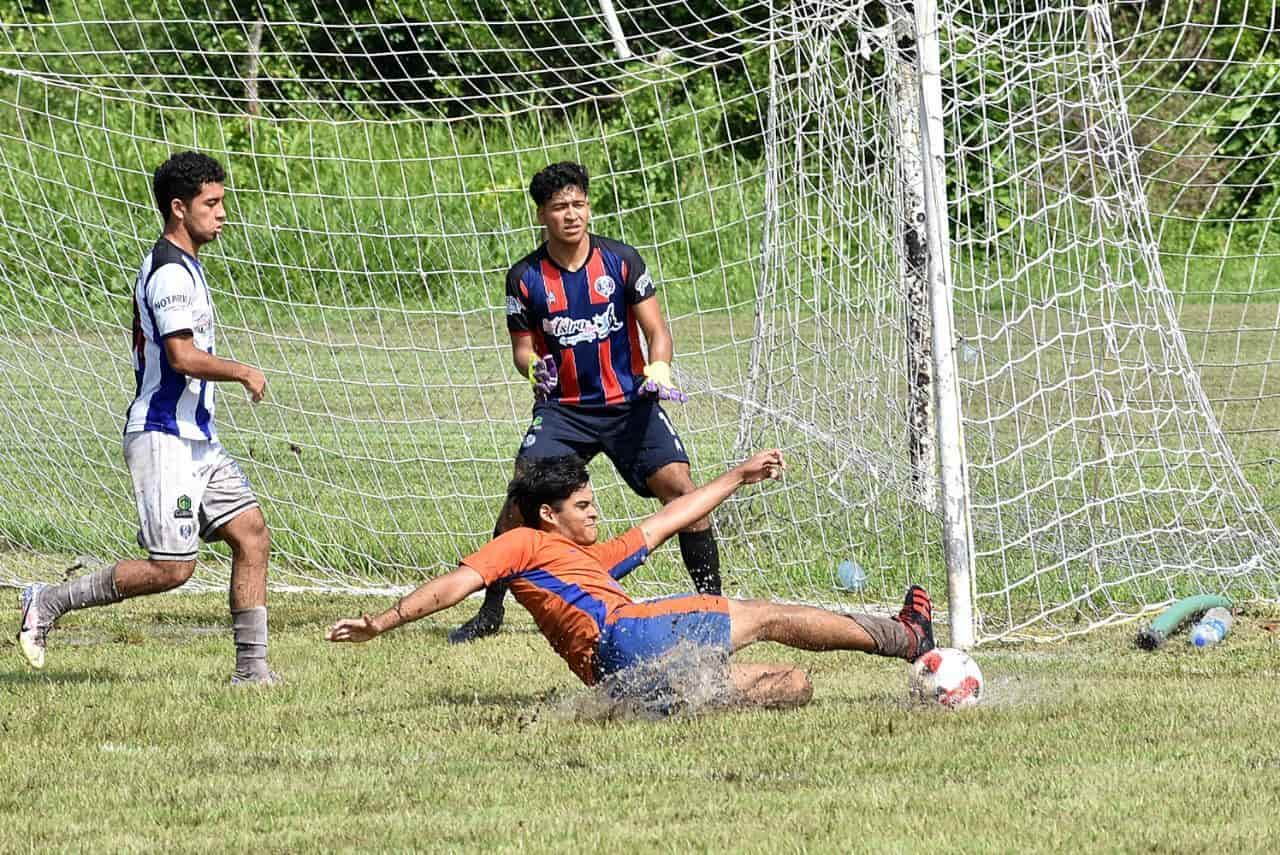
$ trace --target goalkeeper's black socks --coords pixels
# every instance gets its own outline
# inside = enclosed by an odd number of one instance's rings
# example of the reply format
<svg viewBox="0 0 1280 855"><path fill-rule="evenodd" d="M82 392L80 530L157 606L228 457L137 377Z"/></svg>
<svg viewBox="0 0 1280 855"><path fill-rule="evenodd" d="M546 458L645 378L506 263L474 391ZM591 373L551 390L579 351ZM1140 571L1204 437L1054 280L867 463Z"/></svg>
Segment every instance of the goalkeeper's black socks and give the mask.
<svg viewBox="0 0 1280 855"><path fill-rule="evenodd" d="M487 588L483 605L475 616L448 634L448 643L457 644L474 641L497 633L501 628L505 614L504 601L508 585L500 582Z"/></svg>
<svg viewBox="0 0 1280 855"><path fill-rule="evenodd" d="M718 547L713 530L709 528L701 531L679 533L678 538L682 558L697 591L702 594L721 595L720 561Z"/></svg>

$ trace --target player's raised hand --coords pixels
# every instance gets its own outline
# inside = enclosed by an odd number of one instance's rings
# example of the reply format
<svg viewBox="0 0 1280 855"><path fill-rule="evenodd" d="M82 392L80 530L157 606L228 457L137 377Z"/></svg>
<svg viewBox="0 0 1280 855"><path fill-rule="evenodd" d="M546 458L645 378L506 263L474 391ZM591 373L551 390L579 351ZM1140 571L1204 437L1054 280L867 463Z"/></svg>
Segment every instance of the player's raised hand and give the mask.
<svg viewBox="0 0 1280 855"><path fill-rule="evenodd" d="M376 637L379 633L368 614L358 619L340 619L328 630L325 637L332 642L366 642Z"/></svg>
<svg viewBox="0 0 1280 855"><path fill-rule="evenodd" d="M742 463L737 468L743 479L743 483L748 484L758 483L767 479L780 479L787 466L780 449L771 449L758 453Z"/></svg>
<svg viewBox="0 0 1280 855"><path fill-rule="evenodd" d="M262 371L246 364L244 374L240 381L249 394L253 403L259 403L265 397L266 378Z"/></svg>
<svg viewBox="0 0 1280 855"><path fill-rule="evenodd" d="M688 400L688 396L674 385L669 364L663 361L655 361L645 366L643 373L646 378L640 389L643 394L654 396L661 400L683 403Z"/></svg>
<svg viewBox="0 0 1280 855"><path fill-rule="evenodd" d="M528 377L533 387L536 399L543 400L549 398L558 383L558 370L553 356L547 355L530 360Z"/></svg>

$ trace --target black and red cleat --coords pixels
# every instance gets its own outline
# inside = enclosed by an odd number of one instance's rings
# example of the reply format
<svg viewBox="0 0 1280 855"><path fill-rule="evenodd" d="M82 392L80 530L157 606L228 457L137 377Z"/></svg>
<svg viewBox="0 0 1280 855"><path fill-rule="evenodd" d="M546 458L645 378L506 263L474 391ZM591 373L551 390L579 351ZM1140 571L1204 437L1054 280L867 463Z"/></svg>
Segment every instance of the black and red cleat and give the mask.
<svg viewBox="0 0 1280 855"><path fill-rule="evenodd" d="M912 662L935 647L932 619L932 603L926 590L919 585L912 585L907 590L902 608L895 619L904 625L915 641L913 649L907 658Z"/></svg>

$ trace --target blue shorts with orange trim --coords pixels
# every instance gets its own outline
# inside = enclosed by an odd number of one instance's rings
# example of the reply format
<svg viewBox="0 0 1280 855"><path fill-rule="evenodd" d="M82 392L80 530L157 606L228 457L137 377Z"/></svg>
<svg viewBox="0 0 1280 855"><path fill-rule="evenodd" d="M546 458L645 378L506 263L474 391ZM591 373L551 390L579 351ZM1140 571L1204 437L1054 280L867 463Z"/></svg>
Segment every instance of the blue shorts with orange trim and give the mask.
<svg viewBox="0 0 1280 855"><path fill-rule="evenodd" d="M728 602L723 596L683 594L629 604L616 609L608 615L596 649L595 670L599 679L629 668L658 659L682 642L722 653L726 659L731 650L730 624Z"/></svg>

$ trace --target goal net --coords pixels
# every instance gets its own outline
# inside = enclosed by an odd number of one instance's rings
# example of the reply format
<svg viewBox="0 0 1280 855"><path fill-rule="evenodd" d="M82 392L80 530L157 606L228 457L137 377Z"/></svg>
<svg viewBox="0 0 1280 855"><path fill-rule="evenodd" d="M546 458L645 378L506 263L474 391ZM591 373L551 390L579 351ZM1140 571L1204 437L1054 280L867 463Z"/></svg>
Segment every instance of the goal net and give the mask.
<svg viewBox="0 0 1280 855"><path fill-rule="evenodd" d="M948 538L962 545L977 640L1060 637L1145 613L1185 593L1226 591L1245 598L1276 596L1280 372L1280 26L1269 2L940 2L936 18L900 2L376 0L354 3L140 0L0 0L0 547L0 582L21 583L79 555L105 561L136 554L134 505L119 436L134 383L129 360L130 290L139 262L159 233L149 174L169 153L195 147L227 168L229 226L202 254L213 291L221 353L263 368L269 397L253 407L232 387L221 391L218 431L259 492L273 535L272 581L279 586L362 592L406 587L450 568L488 537L532 405L528 386L510 369L502 274L541 240L526 189L531 175L553 160L576 159L591 171L592 230L636 246L649 264L676 344L675 375L692 400L668 407L701 483L758 447L780 445L790 457L788 478L739 494L716 514L728 592L856 607L891 604L911 580L946 598ZM591 465L600 505L613 532L651 512L600 458ZM676 549L666 549L627 581L639 596L688 588ZM227 558L218 546L202 553L198 582L225 585ZM950 440L934 428L951 406L961 418ZM935 76L921 59L930 40L940 61ZM950 472L963 495L939 491ZM938 398L949 371L957 396Z"/></svg>

